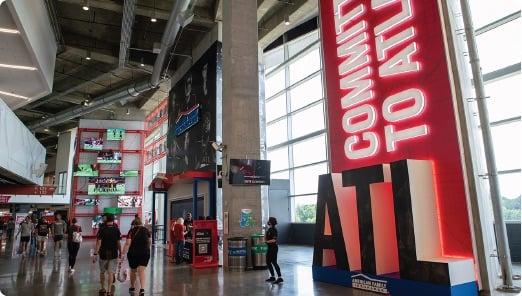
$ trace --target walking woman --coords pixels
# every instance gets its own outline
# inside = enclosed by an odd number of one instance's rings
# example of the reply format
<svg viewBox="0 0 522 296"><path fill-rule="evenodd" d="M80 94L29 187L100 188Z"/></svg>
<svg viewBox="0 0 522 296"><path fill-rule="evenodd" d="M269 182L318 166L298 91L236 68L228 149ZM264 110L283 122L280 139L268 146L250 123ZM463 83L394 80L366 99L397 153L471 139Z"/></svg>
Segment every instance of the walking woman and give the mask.
<svg viewBox="0 0 522 296"><path fill-rule="evenodd" d="M265 235L265 239L268 249L266 259L266 263L269 269L270 277L265 281L277 284L284 282L282 276L281 278L281 273L280 268L277 262L278 246L277 241L278 233L275 227L277 224L277 219L274 217L270 217L267 223L269 227ZM278 279L275 279L274 268L277 273Z"/></svg>
<svg viewBox="0 0 522 296"><path fill-rule="evenodd" d="M127 254L128 263L131 270L131 274L130 278L131 282L131 286L128 292L134 295L137 277L139 278L140 286L139 295L141 296L145 295L145 270L149 263L151 248L151 233L147 228L143 226L140 218L136 217L130 230L127 236L123 252L123 254Z"/></svg>
<svg viewBox="0 0 522 296"><path fill-rule="evenodd" d="M68 241L67 245L68 253L69 269L70 275L73 275L75 271L74 268L76 260L82 239L82 231L81 227L77 223L77 219L73 218L69 227L68 232L68 237L67 235Z"/></svg>

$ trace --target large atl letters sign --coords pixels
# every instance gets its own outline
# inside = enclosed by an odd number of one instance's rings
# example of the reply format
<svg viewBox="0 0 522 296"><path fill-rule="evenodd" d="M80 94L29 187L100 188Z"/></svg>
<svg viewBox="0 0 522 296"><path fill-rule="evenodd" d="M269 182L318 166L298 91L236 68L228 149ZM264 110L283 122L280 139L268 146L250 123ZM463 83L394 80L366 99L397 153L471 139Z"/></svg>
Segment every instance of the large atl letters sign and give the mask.
<svg viewBox="0 0 522 296"><path fill-rule="evenodd" d="M468 260L455 260L450 263L446 258L472 258L473 256L463 177L450 74L448 68L442 22L438 0L319 0L328 113L328 124L332 174L321 178L318 198L317 223L325 228L317 227L314 277L318 267L334 265L340 270L361 271L348 285L387 293L384 281L371 282L367 276L397 273L405 279L452 287L459 281L448 274L456 264L462 267ZM407 195L397 188L404 188L405 184L420 183L426 185L425 194ZM436 239L422 235L426 214L437 227L429 229ZM417 159L424 165L423 178L410 173ZM405 217L410 213L424 213L417 219ZM406 198L412 204L399 206ZM393 178L405 178L409 179L398 183ZM423 258L420 248L429 249ZM431 199L420 203L415 198ZM413 246L406 244L412 239L416 240Z"/></svg>

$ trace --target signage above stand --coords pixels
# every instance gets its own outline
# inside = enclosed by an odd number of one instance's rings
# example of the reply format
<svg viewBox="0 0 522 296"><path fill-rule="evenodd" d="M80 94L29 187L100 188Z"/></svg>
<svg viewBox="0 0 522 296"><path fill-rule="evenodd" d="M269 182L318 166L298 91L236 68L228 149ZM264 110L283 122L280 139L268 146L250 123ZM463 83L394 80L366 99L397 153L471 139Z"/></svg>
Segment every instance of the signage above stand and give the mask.
<svg viewBox="0 0 522 296"><path fill-rule="evenodd" d="M179 136L185 132L193 126L199 122L200 114L200 107L199 103L188 110L181 113L178 117L175 122L175 130L176 136Z"/></svg>

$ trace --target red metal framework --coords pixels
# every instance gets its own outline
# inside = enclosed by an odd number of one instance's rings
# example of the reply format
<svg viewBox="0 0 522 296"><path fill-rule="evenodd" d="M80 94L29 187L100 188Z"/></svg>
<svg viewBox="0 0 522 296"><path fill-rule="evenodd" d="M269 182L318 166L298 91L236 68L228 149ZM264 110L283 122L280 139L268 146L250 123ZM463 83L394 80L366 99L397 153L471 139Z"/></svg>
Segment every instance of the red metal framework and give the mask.
<svg viewBox="0 0 522 296"><path fill-rule="evenodd" d="M165 98L145 119L146 123L146 136L149 136L151 133L153 131L167 120L168 120L168 98Z"/></svg>
<svg viewBox="0 0 522 296"><path fill-rule="evenodd" d="M144 197L143 179L144 165L144 152L145 130L125 130L125 134L139 134L140 142L140 149L124 150L126 136L118 143L121 154L121 162L118 164L110 164L111 168L109 169L102 169L102 167L108 164L99 164L98 173L98 177L112 177L119 176L121 171L123 171L125 156L131 154L139 154L138 177L137 175L139 190L137 191L128 191L123 195L134 195ZM79 196L87 196L87 191L81 190L78 187L78 178L87 178L85 177L73 176L72 194L69 217L94 217L100 214L100 205L93 205L93 212L87 212L77 213L76 199L77 200ZM107 133L107 129L79 128L76 140L76 153L74 159L74 164L76 167L79 163L81 154L94 153L99 153L100 151L84 150L82 144L84 138L81 134L88 133L92 134L96 132L99 138L106 138L103 136ZM122 213L120 216L133 216L137 214L141 216L142 208L140 205L135 212ZM97 234L94 229L90 234L86 231L84 231L86 237L93 237ZM90 195L99 201L100 195ZM103 152L109 150L100 150Z"/></svg>

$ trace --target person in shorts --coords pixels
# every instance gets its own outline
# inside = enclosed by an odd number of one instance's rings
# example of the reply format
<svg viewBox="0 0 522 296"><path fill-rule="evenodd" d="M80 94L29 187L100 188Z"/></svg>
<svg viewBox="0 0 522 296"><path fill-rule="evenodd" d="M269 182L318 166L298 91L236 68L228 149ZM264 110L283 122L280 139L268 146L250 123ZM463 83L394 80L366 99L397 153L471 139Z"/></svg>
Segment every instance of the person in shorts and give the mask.
<svg viewBox="0 0 522 296"><path fill-rule="evenodd" d="M108 291L104 288L106 287L110 290L114 280L118 262L118 258L121 259L122 250L120 242L121 238L121 234L119 228L114 223L114 215L108 214L106 217L106 222L103 228L100 229L97 236L96 246L94 255L99 256L100 276L101 288L99 292L108 296L113 296L112 291ZM105 281L107 277L107 286Z"/></svg>
<svg viewBox="0 0 522 296"><path fill-rule="evenodd" d="M64 220L62 220L61 215L57 213L55 222L52 225L52 230L54 242L54 255L58 254L60 256L65 233L66 227L67 226Z"/></svg>
<svg viewBox="0 0 522 296"><path fill-rule="evenodd" d="M27 250L30 240L33 227L31 220L29 216L28 216L20 223L19 227L18 232L16 236L20 235L20 249L22 257L27 255Z"/></svg>
<svg viewBox="0 0 522 296"><path fill-rule="evenodd" d="M151 233L147 228L143 226L140 218L136 217L133 222L133 224L128 234L124 248L124 255L126 252L131 274L130 278L131 286L129 289L129 293L134 294L137 277L139 277L140 285L139 295L141 296L145 295L145 270L149 263L151 246Z"/></svg>
<svg viewBox="0 0 522 296"><path fill-rule="evenodd" d="M44 256L46 253L46 243L48 238L50 226L44 218L40 218L37 225L35 230L37 235L37 254Z"/></svg>

